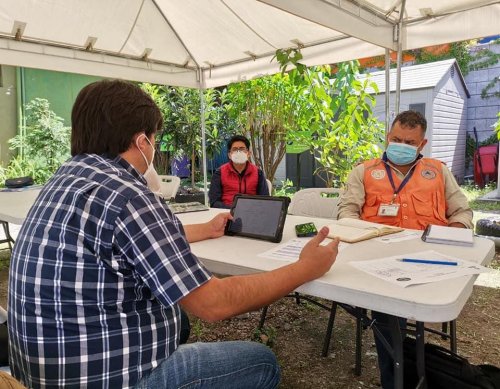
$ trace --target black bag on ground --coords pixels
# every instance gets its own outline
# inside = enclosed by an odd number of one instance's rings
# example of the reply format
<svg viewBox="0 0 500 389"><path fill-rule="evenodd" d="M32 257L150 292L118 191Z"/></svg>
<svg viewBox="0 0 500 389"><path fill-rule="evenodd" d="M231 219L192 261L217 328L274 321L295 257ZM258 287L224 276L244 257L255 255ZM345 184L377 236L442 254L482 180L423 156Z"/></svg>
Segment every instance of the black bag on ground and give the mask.
<svg viewBox="0 0 500 389"><path fill-rule="evenodd" d="M5 180L5 186L8 188L19 188L32 185L34 184L33 178L29 176L25 176L27 177L20 177L8 179Z"/></svg>
<svg viewBox="0 0 500 389"><path fill-rule="evenodd" d="M490 365L473 365L466 359L441 346L430 344L425 344L425 356L427 387L431 389L500 389L500 368ZM416 388L418 382L418 378L416 364L416 356L415 352L416 342L414 338L406 337L403 344L404 354L404 389Z"/></svg>
<svg viewBox="0 0 500 389"><path fill-rule="evenodd" d="M0 366L8 366L9 362L8 361L8 332L7 327L5 322L4 324L0 324Z"/></svg>

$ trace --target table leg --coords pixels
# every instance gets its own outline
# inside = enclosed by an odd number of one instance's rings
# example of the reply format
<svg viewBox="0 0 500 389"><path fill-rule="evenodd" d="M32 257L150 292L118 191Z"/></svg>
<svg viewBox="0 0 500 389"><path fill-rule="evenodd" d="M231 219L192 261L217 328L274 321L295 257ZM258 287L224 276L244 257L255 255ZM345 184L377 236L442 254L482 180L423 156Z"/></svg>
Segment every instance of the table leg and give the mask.
<svg viewBox="0 0 500 389"><path fill-rule="evenodd" d="M390 329L392 341L394 368L394 387L397 389L403 389L404 367L403 351L403 347L401 331L399 323L399 318L391 315L389 318L388 323Z"/></svg>
<svg viewBox="0 0 500 389"><path fill-rule="evenodd" d="M425 334L424 323L416 321L416 326L416 360L417 374L419 379L418 383L417 388L426 389L427 387L425 372L425 338L424 340Z"/></svg>
<svg viewBox="0 0 500 389"><path fill-rule="evenodd" d="M10 232L8 222L2 221L0 221L0 222L2 225L4 232L6 238L1 240L0 239L0 243L8 243L9 247L9 248L12 252L12 245L14 242L14 240L10 234Z"/></svg>
<svg viewBox="0 0 500 389"><path fill-rule="evenodd" d="M403 353L402 332L400 326L400 317L389 315L383 315L383 322L377 321L377 319L372 320L371 325L374 335L392 359L393 363L393 373L392 377L386 376L387 384L396 389L403 389L403 364L404 362ZM385 370L388 366L385 366L380 368ZM381 370L381 376L384 374ZM383 381L385 379L381 377Z"/></svg>
<svg viewBox="0 0 500 389"><path fill-rule="evenodd" d="M356 377L361 375L361 365L362 343L362 332L363 328L362 321L363 309L358 307L356 310L356 346L355 355L356 353L355 373Z"/></svg>

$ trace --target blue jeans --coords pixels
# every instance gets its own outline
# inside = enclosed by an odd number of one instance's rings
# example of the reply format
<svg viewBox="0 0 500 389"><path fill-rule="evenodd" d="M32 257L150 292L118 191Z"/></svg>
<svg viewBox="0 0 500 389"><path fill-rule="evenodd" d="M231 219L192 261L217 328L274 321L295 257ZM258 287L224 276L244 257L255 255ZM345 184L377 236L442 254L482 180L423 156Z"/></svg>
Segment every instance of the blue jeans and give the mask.
<svg viewBox="0 0 500 389"><path fill-rule="evenodd" d="M393 359L377 336L375 336L375 341L377 352L381 383L382 389L394 389L394 368ZM372 311L372 319L375 319L377 323L385 325L387 326L389 322L389 315L380 312ZM378 327L380 331L391 346L393 346L391 331L386 326ZM406 319L400 318L398 319L400 328L405 329L406 327Z"/></svg>
<svg viewBox="0 0 500 389"><path fill-rule="evenodd" d="M230 342L204 343L200 342L181 345L173 354L139 381L135 388L142 389L181 388L185 389L198 388L246 388L250 389L259 388L276 388L280 381L280 370L275 356L269 348L257 342L232 341Z"/></svg>

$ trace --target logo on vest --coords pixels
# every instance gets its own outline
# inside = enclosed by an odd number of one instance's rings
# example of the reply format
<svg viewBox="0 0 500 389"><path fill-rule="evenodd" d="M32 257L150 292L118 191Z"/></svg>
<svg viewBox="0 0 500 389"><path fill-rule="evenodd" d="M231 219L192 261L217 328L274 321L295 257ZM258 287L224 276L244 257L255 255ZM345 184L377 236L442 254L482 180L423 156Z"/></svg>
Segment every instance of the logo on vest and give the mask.
<svg viewBox="0 0 500 389"><path fill-rule="evenodd" d="M374 179L379 180L383 179L384 178L386 174L385 170L373 170L371 173L371 175Z"/></svg>
<svg viewBox="0 0 500 389"><path fill-rule="evenodd" d="M421 173L422 177L429 180L436 178L436 173L434 171L430 170L423 170Z"/></svg>

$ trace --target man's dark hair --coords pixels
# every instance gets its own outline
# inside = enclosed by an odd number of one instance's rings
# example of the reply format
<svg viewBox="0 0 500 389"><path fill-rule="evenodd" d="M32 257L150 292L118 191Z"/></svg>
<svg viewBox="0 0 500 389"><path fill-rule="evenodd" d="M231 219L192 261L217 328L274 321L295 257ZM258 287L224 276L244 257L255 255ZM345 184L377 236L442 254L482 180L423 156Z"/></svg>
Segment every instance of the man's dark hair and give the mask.
<svg viewBox="0 0 500 389"><path fill-rule="evenodd" d="M408 110L409 111L404 111L398 114L394 120L392 125L391 130L398 121L402 127L409 127L412 129L418 126L422 128L424 134L427 128L427 122L424 116L420 113L416 111Z"/></svg>
<svg viewBox="0 0 500 389"><path fill-rule="evenodd" d="M135 134L143 132L148 137L163 127L163 119L160 111L150 96L135 85L129 82L118 80L104 80L89 84L80 91L73 106L71 120L72 124L71 145L71 152L72 156L85 153L98 154L106 154L112 157L124 152L129 148Z"/></svg>
<svg viewBox="0 0 500 389"><path fill-rule="evenodd" d="M250 143L248 139L245 136L241 135L236 135L232 137L231 137L227 144L227 149L229 153L231 149L234 142L240 141L244 143L247 149L250 149Z"/></svg>

